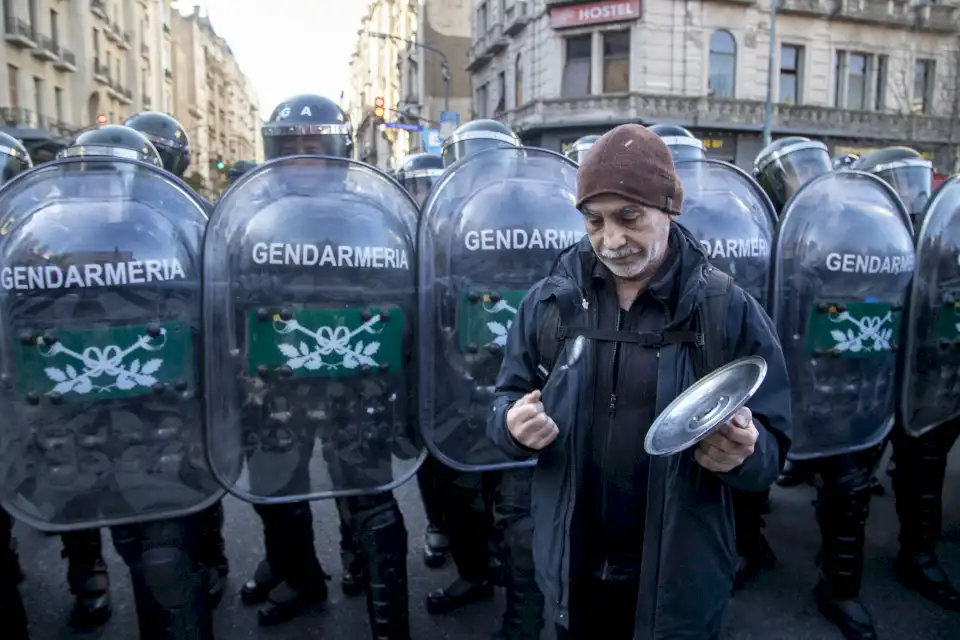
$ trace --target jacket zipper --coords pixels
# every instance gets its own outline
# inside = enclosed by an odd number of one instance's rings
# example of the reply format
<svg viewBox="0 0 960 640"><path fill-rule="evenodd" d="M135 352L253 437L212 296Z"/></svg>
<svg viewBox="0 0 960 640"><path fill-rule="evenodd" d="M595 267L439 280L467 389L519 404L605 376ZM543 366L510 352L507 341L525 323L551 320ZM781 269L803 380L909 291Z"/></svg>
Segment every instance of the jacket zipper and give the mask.
<svg viewBox="0 0 960 640"><path fill-rule="evenodd" d="M563 523L563 532L561 536L560 556L559 560L560 564L556 575L560 576L556 603L558 607L562 605L564 593L563 565L567 550L567 539L569 535L572 513L572 504L575 499L576 490L576 471L575 467L577 463L576 431L575 429L570 438L571 445L570 460L568 478L570 489L570 496L566 501ZM595 303L588 305L590 319L588 326L594 327L598 326L598 312L596 308L596 300L589 301L585 289L579 288L582 300ZM588 420L593 410L586 411L582 402L581 404L578 418L582 419L586 415ZM595 376L591 376L593 381L591 391L595 393ZM593 393L582 394L592 398ZM569 573L566 578L569 582Z"/></svg>
<svg viewBox="0 0 960 640"><path fill-rule="evenodd" d="M611 392L608 398L608 427L601 459L601 471L602 495L601 512L602 522L606 525L608 515L607 510L607 486L604 476L608 451L611 443L617 406L618 366L618 361L621 345L620 341L615 341L613 356L611 364ZM601 579L607 581L609 569L608 560L605 555L601 572ZM620 331L622 327L622 319L623 315L618 304L615 331Z"/></svg>

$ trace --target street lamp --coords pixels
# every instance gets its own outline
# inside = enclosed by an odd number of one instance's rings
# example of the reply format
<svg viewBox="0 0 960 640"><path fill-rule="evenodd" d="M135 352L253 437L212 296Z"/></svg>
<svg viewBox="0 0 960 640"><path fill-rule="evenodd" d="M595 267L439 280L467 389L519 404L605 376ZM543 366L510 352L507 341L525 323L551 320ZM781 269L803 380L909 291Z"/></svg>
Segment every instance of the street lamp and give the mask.
<svg viewBox="0 0 960 640"><path fill-rule="evenodd" d="M412 45L418 48L435 53L441 58L441 76L444 83L444 110L449 112L449 86L451 78L449 67L448 59L443 51L433 46L390 34L369 31L365 31L366 35L383 40L391 40Z"/></svg>

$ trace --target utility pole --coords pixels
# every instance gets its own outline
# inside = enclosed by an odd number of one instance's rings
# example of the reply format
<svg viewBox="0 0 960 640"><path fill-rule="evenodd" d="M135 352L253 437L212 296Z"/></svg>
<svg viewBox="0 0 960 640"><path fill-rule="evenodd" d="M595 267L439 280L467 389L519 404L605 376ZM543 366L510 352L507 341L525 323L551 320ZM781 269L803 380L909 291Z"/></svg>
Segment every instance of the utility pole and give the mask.
<svg viewBox="0 0 960 640"><path fill-rule="evenodd" d="M369 36L384 40L391 40L404 43L437 54L441 59L441 77L444 84L444 110L449 112L450 86L451 77L449 63L445 53L440 49L430 45L390 34L369 31L364 32Z"/></svg>
<svg viewBox="0 0 960 640"><path fill-rule="evenodd" d="M766 91L766 99L764 109L763 140L764 147L770 144L772 139L773 97L773 87L775 79L776 41L776 23L777 11L779 0L771 0L771 6L769 28L769 36L768 73Z"/></svg>

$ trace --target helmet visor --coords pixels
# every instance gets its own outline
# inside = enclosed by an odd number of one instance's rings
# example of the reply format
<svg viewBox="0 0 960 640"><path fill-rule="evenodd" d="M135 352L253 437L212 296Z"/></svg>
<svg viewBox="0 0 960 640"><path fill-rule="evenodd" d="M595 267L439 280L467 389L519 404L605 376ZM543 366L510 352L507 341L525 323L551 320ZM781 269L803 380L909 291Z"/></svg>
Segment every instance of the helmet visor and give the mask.
<svg viewBox="0 0 960 640"><path fill-rule="evenodd" d="M672 136L661 138L670 151L675 164L681 161L702 159L706 157L702 141L693 137Z"/></svg>
<svg viewBox="0 0 960 640"><path fill-rule="evenodd" d="M494 147L519 147L519 142L516 137L495 131L471 131L451 136L445 143L442 152L442 160L445 168L466 157Z"/></svg>
<svg viewBox="0 0 960 640"><path fill-rule="evenodd" d="M918 214L922 213L932 193L933 172L932 163L928 160L917 158L907 160L897 161L878 166L874 169L874 173L894 188L911 214Z"/></svg>
<svg viewBox="0 0 960 640"><path fill-rule="evenodd" d="M426 169L407 172L402 172L399 177L399 181L416 202L418 206L422 206L427 196L435 183L443 173L442 170L434 169Z"/></svg>
<svg viewBox="0 0 960 640"><path fill-rule="evenodd" d="M162 163L157 155L150 153L146 149L139 151L125 147L92 145L82 145L66 148L59 153L57 157L106 157L130 159L137 160L162 167Z"/></svg>
<svg viewBox="0 0 960 640"><path fill-rule="evenodd" d="M190 164L190 154L188 149L182 145L172 145L167 139L154 136L148 136L148 139L153 143L157 150L164 168L169 172L181 178Z"/></svg>
<svg viewBox="0 0 960 640"><path fill-rule="evenodd" d="M828 150L824 144L812 141L804 141L784 148L772 154L763 160L758 169L768 193L779 207L783 207L801 187L815 178L832 170L832 165Z"/></svg>
<svg viewBox="0 0 960 640"><path fill-rule="evenodd" d="M348 158L350 154L350 133L347 125L343 124L333 125L272 125L263 127L264 152L267 159L299 155L324 155L342 158Z"/></svg>

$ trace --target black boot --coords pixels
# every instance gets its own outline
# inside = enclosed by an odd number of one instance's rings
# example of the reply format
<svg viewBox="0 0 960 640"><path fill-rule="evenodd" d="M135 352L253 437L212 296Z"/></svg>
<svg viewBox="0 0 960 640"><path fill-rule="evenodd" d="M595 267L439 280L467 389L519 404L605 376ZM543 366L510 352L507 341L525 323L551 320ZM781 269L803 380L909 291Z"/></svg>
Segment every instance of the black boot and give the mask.
<svg viewBox="0 0 960 640"><path fill-rule="evenodd" d="M200 539L198 543L198 560L204 569L210 607L214 608L219 604L226 586L227 577L229 573L229 565L225 551L225 544L222 533L224 518L222 502L218 502L197 515L200 525Z"/></svg>
<svg viewBox="0 0 960 640"><path fill-rule="evenodd" d="M61 556L68 561L67 579L71 592L76 598L74 613L74 623L80 627L96 627L105 624L112 614L109 592L110 581L106 565L102 557L102 548L101 533L99 529L91 529L60 534L63 545Z"/></svg>
<svg viewBox="0 0 960 640"><path fill-rule="evenodd" d="M257 582L256 575L254 581L258 596L268 584L280 581L269 592L264 605L258 612L258 623L262 626L274 626L282 623L325 601L327 597L326 575L320 566L314 546L313 518L309 503L301 502L289 504L254 506L263 519L269 571L269 581Z"/></svg>
<svg viewBox="0 0 960 640"><path fill-rule="evenodd" d="M429 524L424 536L423 550L424 556L424 562L427 567L435 569L443 566L446 562L449 550L449 539L447 535L437 527Z"/></svg>
<svg viewBox="0 0 960 640"><path fill-rule="evenodd" d="M960 595L939 563L936 553L936 545L942 531L942 494L948 453L956 437L951 432L949 423L916 439L904 434L898 434L895 441L899 468L893 479L897 511L900 522L900 550L895 569L895 576L903 584L937 605L949 610L960 610Z"/></svg>
<svg viewBox="0 0 960 640"><path fill-rule="evenodd" d="M341 588L343 593L348 597L353 597L363 593L368 581L364 569L364 562L355 547L356 543L349 525L341 521L340 529L341 537L341 561L342 569Z"/></svg>
<svg viewBox="0 0 960 640"><path fill-rule="evenodd" d="M389 503L381 506L369 515L359 514L354 518L358 528L357 543L364 568L367 607L373 640L410 640L408 581L407 576L407 535L402 515L395 501L391 498Z"/></svg>
<svg viewBox="0 0 960 640"><path fill-rule="evenodd" d="M835 625L848 640L876 640L877 636L871 615L859 598L862 578L864 533L871 495L868 475L852 490L841 489L834 485L818 491L817 513L822 539L820 563L820 580L815 590L815 598L820 612Z"/></svg>

